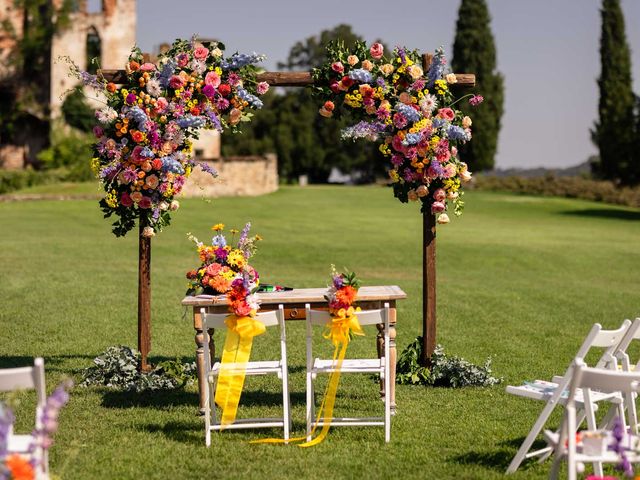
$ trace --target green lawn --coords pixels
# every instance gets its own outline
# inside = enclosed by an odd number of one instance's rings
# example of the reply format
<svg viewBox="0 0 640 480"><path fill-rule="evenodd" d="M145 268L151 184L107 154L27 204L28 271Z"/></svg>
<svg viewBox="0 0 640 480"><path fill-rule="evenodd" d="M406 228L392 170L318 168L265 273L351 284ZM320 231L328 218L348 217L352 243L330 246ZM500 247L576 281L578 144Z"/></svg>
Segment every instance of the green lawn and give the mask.
<svg viewBox="0 0 640 480"><path fill-rule="evenodd" d="M640 211L575 200L469 192L464 216L438 229L438 340L448 351L478 363L492 355L494 373L505 378L503 384L491 388L439 389L397 386L398 412L392 423L392 444L384 445L382 428L333 429L326 442L312 449L283 446L249 445L248 440L281 433L277 430L215 434L213 447L206 450L195 388L168 393L123 394L97 389L74 388L51 454L52 471L64 479L229 478L499 478L543 405L505 394L505 384L562 373L594 321L616 328L624 318L639 316ZM416 205L403 205L393 199L390 191L380 187L285 187L266 197L183 200L171 226L152 241L152 361L170 358L193 359L193 330L189 315L180 306L186 284L183 273L197 265L197 257L185 233L189 232L209 241L211 225L218 222L241 228L247 219L264 239L254 262L264 281L297 287L326 286L330 263L354 269L367 285L398 284L409 296L399 304L397 345L400 351L421 332L421 219ZM115 238L93 200L0 203L0 299L0 367L31 364L33 356L44 355L49 390L65 375L75 376L111 344L137 345L137 237ZM288 323L294 433L302 433L304 414L304 328L301 322ZM383 410L371 380L349 377L341 384L340 399L372 413ZM247 385L246 413L278 412L276 378ZM511 478L545 478L550 465L529 463ZM349 348L364 350L374 342L358 338ZM20 412L19 425L26 425L26 413ZM265 354L257 340L254 354ZM25 395L24 410L31 403Z"/></svg>

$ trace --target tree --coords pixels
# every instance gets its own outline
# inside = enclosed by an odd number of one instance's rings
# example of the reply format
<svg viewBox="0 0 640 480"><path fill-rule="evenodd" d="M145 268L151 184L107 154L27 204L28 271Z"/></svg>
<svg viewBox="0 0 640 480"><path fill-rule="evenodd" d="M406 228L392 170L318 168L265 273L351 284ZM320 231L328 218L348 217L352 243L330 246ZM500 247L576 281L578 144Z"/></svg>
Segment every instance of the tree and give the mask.
<svg viewBox="0 0 640 480"><path fill-rule="evenodd" d="M279 175L292 181L302 174L307 174L312 182L325 182L333 166L347 172L358 169L365 179L371 179L384 170L384 161L373 143L363 141L340 141L340 130L348 124L348 119L328 120L318 114L319 106L307 89L296 89L282 93L273 93L265 97L265 105L262 110L256 113L254 119L241 135L227 135L222 139L223 154L259 154L271 150L278 155ZM309 70L326 62L325 48L330 41L340 39L348 46L353 46L361 37L353 32L351 26L343 24L296 43L291 49L287 61L278 63L278 68L290 70Z"/></svg>
<svg viewBox="0 0 640 480"><path fill-rule="evenodd" d="M594 164L594 174L602 178L616 181L625 184L634 184L640 182L640 169L637 165L638 158L634 164L634 132L636 128L634 120L635 98L632 89L630 50L626 38L624 17L618 0L603 0L601 11L602 25L600 47L601 72L598 82L600 96L598 110L599 116L592 131L592 138L599 151L599 161Z"/></svg>
<svg viewBox="0 0 640 480"><path fill-rule="evenodd" d="M461 148L461 158L468 163L472 170L486 170L494 167L504 102L504 78L496 69L496 49L490 26L491 19L485 0L462 0L459 10L451 64L453 71L476 73L476 92L484 96L485 101L471 112L467 104L460 107L465 113L469 113L473 120L473 140Z"/></svg>
<svg viewBox="0 0 640 480"><path fill-rule="evenodd" d="M2 66L3 76L0 89L0 95L8 100L2 104L0 123L0 139L4 142L14 141L16 136L20 136L26 124L33 122L48 122L50 113L48 108L50 91L51 53L52 38L58 30L68 25L70 13L74 6L74 0L64 0L56 7L52 0L14 0L9 15L21 15L21 31L17 33L8 17L0 25L0 29L10 39L13 46L12 51L6 56L8 63Z"/></svg>

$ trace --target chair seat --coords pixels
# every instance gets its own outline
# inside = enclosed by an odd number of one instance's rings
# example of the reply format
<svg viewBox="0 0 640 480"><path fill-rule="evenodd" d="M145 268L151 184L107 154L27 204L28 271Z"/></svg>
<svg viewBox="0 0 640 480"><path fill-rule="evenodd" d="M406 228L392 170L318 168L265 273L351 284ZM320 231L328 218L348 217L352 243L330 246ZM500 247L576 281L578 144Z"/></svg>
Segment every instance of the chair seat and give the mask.
<svg viewBox="0 0 640 480"><path fill-rule="evenodd" d="M507 386L506 391L511 394L532 399L547 401L552 397L558 387L557 383L540 380L536 380L533 382L525 382L525 384L520 386ZM591 396L594 403L606 400L614 402L622 400L619 394L613 393L606 393L595 391L591 391ZM576 403L584 405L584 394L583 390L576 391ZM562 394L559 401L562 404L566 404L570 392L566 389ZM597 405L594 405L594 410L597 410Z"/></svg>
<svg viewBox="0 0 640 480"><path fill-rule="evenodd" d="M576 445L576 461L581 462L590 462L617 463L620 458L618 453L608 449L600 455L588 455L583 453L583 446L581 442ZM545 430L544 433L544 438L550 447L554 449L557 447L559 437L559 433L555 431ZM630 448L624 453L630 462L638 462L640 459L640 455L635 452L635 448ZM634 445L637 444L638 439L637 436L629 436ZM568 450L566 444L561 453L566 456Z"/></svg>
<svg viewBox="0 0 640 480"><path fill-rule="evenodd" d="M282 362L277 360L272 361L260 361L248 362L244 364L230 363L225 365L231 373L244 369L246 375L259 375L282 372ZM212 367L210 373L210 378L219 375L221 364L220 362L216 362Z"/></svg>
<svg viewBox="0 0 640 480"><path fill-rule="evenodd" d="M7 446L8 452L13 453L17 453L24 454L29 453L30 447L34 438L30 435L26 434L24 435L9 435L8 440Z"/></svg>
<svg viewBox="0 0 640 480"><path fill-rule="evenodd" d="M379 359L345 359L342 364L341 373L377 373L382 371L384 367L384 358ZM312 373L331 373L337 370L336 368L337 363L330 359L315 359L312 370Z"/></svg>

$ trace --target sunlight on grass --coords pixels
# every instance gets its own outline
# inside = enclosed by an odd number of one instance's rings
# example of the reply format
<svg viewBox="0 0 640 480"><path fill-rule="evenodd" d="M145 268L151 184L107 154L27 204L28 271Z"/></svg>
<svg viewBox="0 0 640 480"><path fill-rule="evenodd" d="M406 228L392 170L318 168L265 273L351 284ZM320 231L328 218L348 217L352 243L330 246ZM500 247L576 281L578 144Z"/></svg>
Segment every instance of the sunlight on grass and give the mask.
<svg viewBox="0 0 640 480"><path fill-rule="evenodd" d="M397 387L398 414L393 419L391 445L384 445L382 428L333 428L326 443L312 449L249 445L247 440L282 434L279 430L215 434L212 448L205 450L202 420L195 415L198 397L194 388L175 392L134 394L75 388L61 418L61 428L52 451L52 471L63 478L318 478L500 478L542 405L505 394L504 384L491 388L454 390L404 386ZM465 215L438 229L438 340L448 352L478 363L491 355L495 374L510 383L562 373L594 321L613 328L626 318L639 316L638 286L640 224L637 210L568 199L525 197L471 191L467 194ZM186 288L184 273L199 263L187 231L207 241L216 222L240 229L248 219L264 239L254 260L263 282L298 287L326 286L331 262L355 270L365 285L397 284L409 295L399 303L397 344L400 351L421 332L421 221L417 205L401 205L385 187L285 187L273 194L255 198L185 199L171 226L152 240L152 360L193 359L195 346L190 314L179 305ZM133 234L121 240L113 237L94 200L0 203L3 233L0 237L0 296L0 367L30 364L35 355L44 355L49 391L63 375L75 376L111 344L137 345L137 239ZM294 434L302 434L304 414L304 324L292 321L288 326ZM338 401L350 399L375 414L382 409L374 382L344 377ZM279 410L269 393L277 393L277 379L260 379L246 391L259 400L245 406L247 415ZM544 478L548 473L549 463L528 465L512 478ZM355 350L373 348L373 341L368 338L351 343ZM94 184L87 184L76 191L95 192ZM256 342L256 356L270 346Z"/></svg>

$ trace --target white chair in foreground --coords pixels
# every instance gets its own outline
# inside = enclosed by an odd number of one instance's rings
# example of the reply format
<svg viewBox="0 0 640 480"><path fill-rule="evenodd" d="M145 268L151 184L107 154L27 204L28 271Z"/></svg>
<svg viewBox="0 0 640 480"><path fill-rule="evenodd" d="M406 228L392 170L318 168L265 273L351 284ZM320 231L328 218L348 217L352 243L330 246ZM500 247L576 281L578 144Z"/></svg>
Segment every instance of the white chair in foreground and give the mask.
<svg viewBox="0 0 640 480"><path fill-rule="evenodd" d="M384 426L385 434L385 442L390 442L390 414L391 408L389 376L389 304L385 303L384 308L376 310L364 310L357 313L358 320L361 326L378 325L383 325L384 345L384 356L380 358L372 358L344 359L340 373L355 373L378 374L384 382L384 417L332 417L330 426ZM313 359L312 340L313 327L319 327L323 328L332 320L328 311L312 310L307 303L306 308L307 336L306 344L307 366L307 436L309 441L312 427L315 421L315 408L314 381L318 374L330 374L336 371L336 362L331 359ZM323 417L321 418L318 427L324 425ZM372 387L372 391L379 392L378 388Z"/></svg>
<svg viewBox="0 0 640 480"><path fill-rule="evenodd" d="M578 407L576 399L581 390L586 399L594 390L627 396L640 390L640 372L624 372L586 367L582 359L576 359L572 377L570 384L569 397L565 407L565 415L559 433L551 432L545 432L547 439L554 447L555 458L550 474L550 478L557 478L561 461L566 457L568 465L568 476L569 480L575 480L579 472L579 466L587 462L596 464L605 463L618 463L620 459L619 453L606 449L591 452L584 448L584 431L582 444L578 444L577 439L579 424L577 411ZM630 450L626 455L629 462L636 463L640 461L638 454ZM626 436L625 444L632 441ZM605 444L609 444L612 440L606 439Z"/></svg>
<svg viewBox="0 0 640 480"><path fill-rule="evenodd" d="M246 377L259 375L276 374L282 381L283 416L278 418L250 418L236 419L234 423L222 427L226 429L234 429L280 427L284 428L284 439L288 440L291 427L290 404L288 385L288 378L286 336L283 305L279 305L278 310L257 313L257 319L268 328L278 326L280 331L280 355L278 360L266 361L250 361L243 365ZM225 320L229 315L228 313L216 314L206 313L205 309L201 309L204 338L204 351L205 377L208 383L205 396L205 425L206 445L211 446L211 431L221 430L221 425L216 417L215 390L220 369L221 363L217 362L212 365L209 348L209 330L219 328L226 329ZM233 363L228 367L233 368Z"/></svg>
<svg viewBox="0 0 640 480"><path fill-rule="evenodd" d="M35 428L41 428L41 419L46 400L44 365L44 360L39 357L34 360L34 367L27 367L0 369L0 392L5 392L29 389L35 390L36 398ZM11 428L8 435L7 454L19 454L35 458L36 468L36 476L39 480L48 479L48 455L46 450L40 447L32 449L35 438L30 434L14 434Z"/></svg>
<svg viewBox="0 0 640 480"><path fill-rule="evenodd" d="M536 456L543 459L548 457L552 450L548 447L535 451L529 452L536 438L540 434L553 410L556 406L565 404L568 399L568 388L573 372L575 358L584 359L592 348L605 348L604 352L596 364L597 368L617 369L617 363L616 355L621 340L631 325L631 320L625 320L617 330L603 330L600 324L594 324L564 375L560 377L555 377L552 382L540 380L526 383L520 386L507 386L506 391L511 394L545 402L545 406L508 467L506 473L512 473L516 471L524 459ZM582 396L582 392L578 391L576 401L581 411L580 420L586 417L588 428L596 430L595 415L598 402L607 401L618 403L622 401L619 394L593 392L588 403ZM601 474L601 468L596 465L597 473Z"/></svg>

